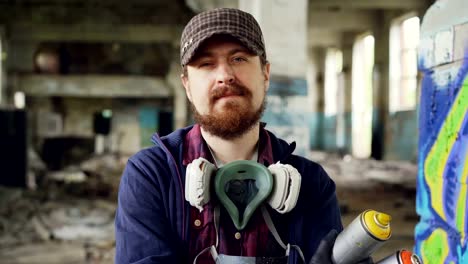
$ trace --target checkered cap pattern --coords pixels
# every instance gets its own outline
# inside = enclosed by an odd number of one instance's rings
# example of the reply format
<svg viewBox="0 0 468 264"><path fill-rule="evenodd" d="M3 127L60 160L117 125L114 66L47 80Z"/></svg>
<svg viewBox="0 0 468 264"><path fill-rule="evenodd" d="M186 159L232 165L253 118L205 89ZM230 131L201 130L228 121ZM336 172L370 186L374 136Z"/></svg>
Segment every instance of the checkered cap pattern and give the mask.
<svg viewBox="0 0 468 264"><path fill-rule="evenodd" d="M225 34L230 35L236 38L250 50L254 53L266 60L266 56L263 35L260 27L258 23L252 15L246 12L237 9L227 8L219 8L203 12L193 17L188 23L184 29L182 34L180 51L181 65L184 66L190 62L200 45L206 40L212 36L218 34Z"/></svg>

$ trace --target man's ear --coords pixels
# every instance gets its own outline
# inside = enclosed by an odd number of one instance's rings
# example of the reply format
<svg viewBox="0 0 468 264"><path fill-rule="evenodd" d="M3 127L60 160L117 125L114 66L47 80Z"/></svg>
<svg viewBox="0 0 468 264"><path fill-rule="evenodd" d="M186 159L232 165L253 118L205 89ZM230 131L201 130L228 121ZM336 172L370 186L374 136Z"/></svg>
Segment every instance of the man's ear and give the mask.
<svg viewBox="0 0 468 264"><path fill-rule="evenodd" d="M267 62L264 66L263 69L264 80L265 88L265 92L268 91L270 82L270 63Z"/></svg>
<svg viewBox="0 0 468 264"><path fill-rule="evenodd" d="M181 80L185 90L187 97L188 98L191 103L192 101L192 97L190 91L189 83L188 78L185 74L181 74Z"/></svg>

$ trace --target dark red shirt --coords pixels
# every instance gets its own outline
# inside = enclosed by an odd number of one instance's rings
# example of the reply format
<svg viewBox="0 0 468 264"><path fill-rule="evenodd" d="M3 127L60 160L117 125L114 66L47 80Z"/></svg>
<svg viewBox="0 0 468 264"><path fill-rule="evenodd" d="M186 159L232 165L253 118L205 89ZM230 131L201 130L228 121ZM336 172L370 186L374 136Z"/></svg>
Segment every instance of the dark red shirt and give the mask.
<svg viewBox="0 0 468 264"><path fill-rule="evenodd" d="M266 256L268 252L267 246L271 239L268 228L261 215L260 210L256 210L246 227L241 231L237 230L227 212L220 205L221 211L220 219L219 244L217 250L219 254L242 256ZM201 251L206 248L216 244L216 234L213 217L215 205L218 203L214 190L211 194L211 201L203 207L202 213L196 207L191 207L190 214L189 262L192 263L196 255ZM214 160L202 135L199 125L195 125L185 137L184 148L184 156L183 165L186 166L195 159L202 157L208 160L214 164ZM258 162L267 166L273 163L273 157L270 139L268 134L261 125L258 150ZM197 263L214 263L210 253L206 252L198 258Z"/></svg>

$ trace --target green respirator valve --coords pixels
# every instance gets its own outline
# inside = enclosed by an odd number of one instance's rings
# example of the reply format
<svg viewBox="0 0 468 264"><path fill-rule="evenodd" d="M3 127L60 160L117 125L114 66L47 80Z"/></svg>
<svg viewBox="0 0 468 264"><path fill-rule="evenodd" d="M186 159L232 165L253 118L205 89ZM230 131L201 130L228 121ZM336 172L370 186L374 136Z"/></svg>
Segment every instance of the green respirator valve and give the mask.
<svg viewBox="0 0 468 264"><path fill-rule="evenodd" d="M230 162L219 169L215 176L214 183L215 191L220 201L229 214L235 226L239 230L244 229L253 214L258 207L271 193L273 186L273 177L268 169L264 166L254 161L246 160L240 160L238 161ZM230 187L233 182L249 182L252 187L244 189L242 195L246 197L247 202L244 211L239 211L238 207L232 199L232 195L230 193Z"/></svg>

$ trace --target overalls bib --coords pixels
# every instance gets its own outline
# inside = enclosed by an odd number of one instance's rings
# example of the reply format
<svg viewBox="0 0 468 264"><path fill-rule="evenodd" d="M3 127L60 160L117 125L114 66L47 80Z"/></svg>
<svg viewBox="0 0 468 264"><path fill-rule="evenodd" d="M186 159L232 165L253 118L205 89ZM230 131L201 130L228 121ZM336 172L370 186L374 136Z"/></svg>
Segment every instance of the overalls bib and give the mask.
<svg viewBox="0 0 468 264"><path fill-rule="evenodd" d="M281 257L257 257L235 256L228 255L222 254L218 254L217 249L219 236L218 232L219 228L219 223L220 211L219 206L216 205L214 213L214 220L216 235L216 244L206 248L196 255L193 264L197 264L197 260L199 256L208 251L209 251L214 261L218 264L287 264L289 261L289 256L291 248L293 248L298 251L298 253L304 264L305 263L305 259L303 254L299 246L295 245L285 244L281 239L265 206L261 206L262 215L266 223L268 228L274 237L277 242L281 247L285 249L285 256Z"/></svg>

